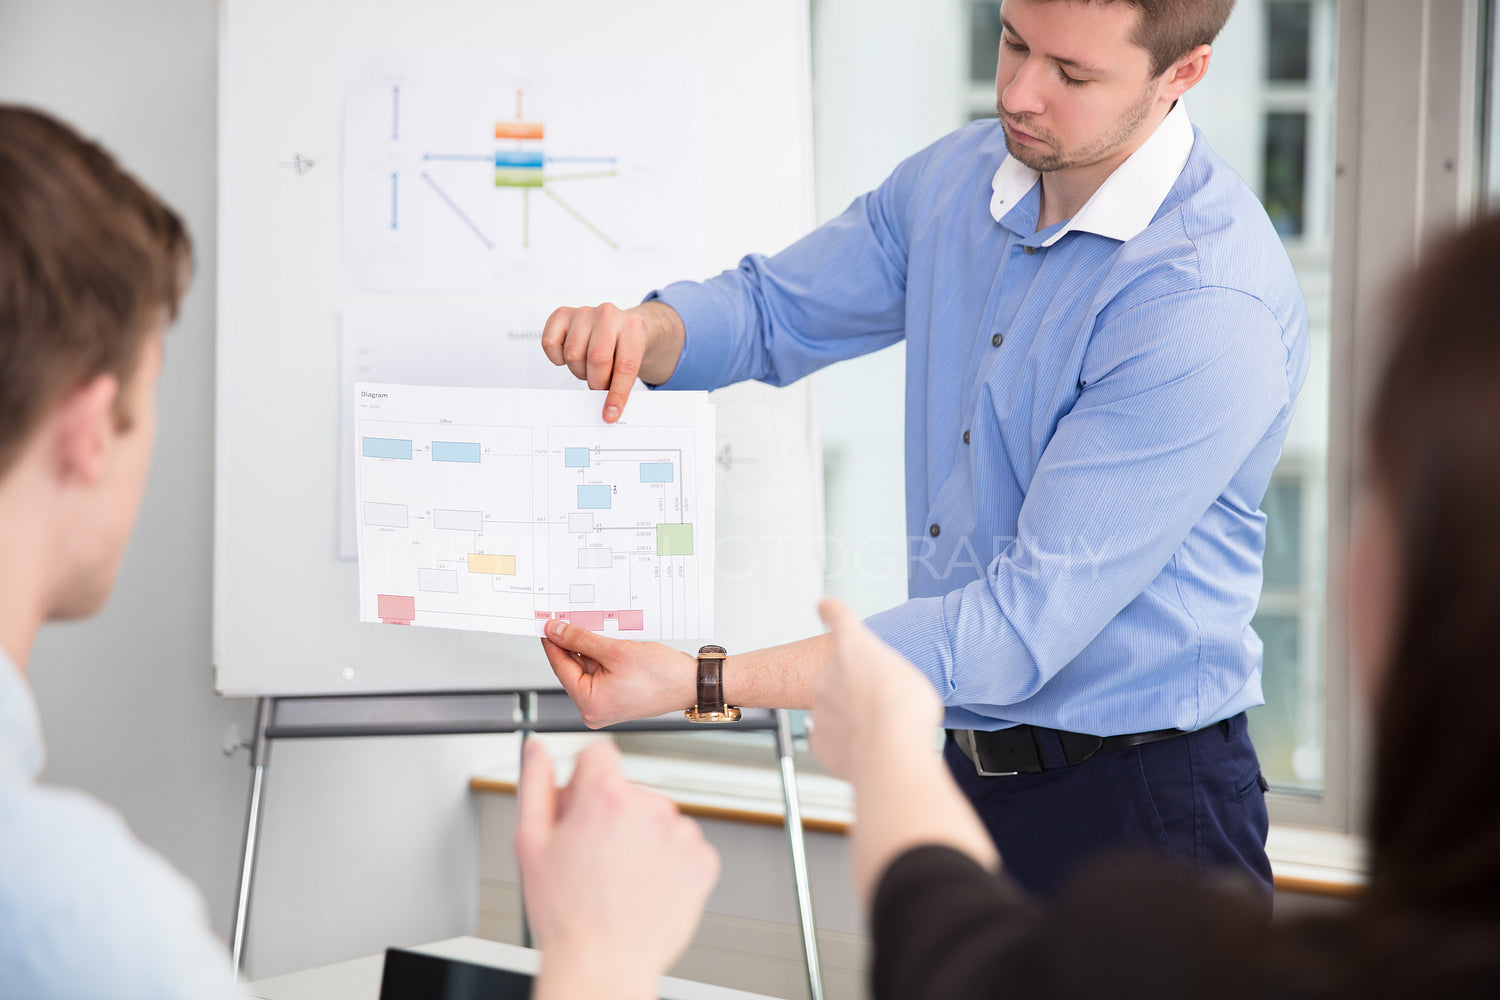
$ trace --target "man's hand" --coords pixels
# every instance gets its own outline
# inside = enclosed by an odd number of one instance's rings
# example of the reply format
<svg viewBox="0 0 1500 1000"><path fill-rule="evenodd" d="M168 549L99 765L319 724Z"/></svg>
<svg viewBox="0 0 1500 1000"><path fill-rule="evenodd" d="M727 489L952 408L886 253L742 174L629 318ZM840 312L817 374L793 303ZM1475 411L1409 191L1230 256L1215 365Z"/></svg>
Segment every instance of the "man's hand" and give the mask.
<svg viewBox="0 0 1500 1000"><path fill-rule="evenodd" d="M596 307L560 308L553 312L544 326L541 348L554 365L566 365L577 378L586 381L591 390L608 390L602 418L609 424L618 421L637 376L654 385L667 381L674 372L685 342L685 329L676 311L662 302L653 301L625 310L608 303Z"/></svg>
<svg viewBox="0 0 1500 1000"><path fill-rule="evenodd" d="M826 598L819 606L819 614L832 631L834 647L831 659L815 680L811 749L833 774L852 781L861 765L878 762L883 755L932 755L933 730L942 723L942 705L930 682L901 655L882 642L842 603Z"/></svg>
<svg viewBox="0 0 1500 1000"><path fill-rule="evenodd" d="M552 669L578 708L585 723L593 728L688 708L696 701L696 659L662 644L612 639L555 619L548 622L542 644Z"/></svg>
<svg viewBox="0 0 1500 1000"><path fill-rule="evenodd" d="M656 996L656 980L687 947L719 872L719 858L694 821L682 816L670 800L628 784L621 771L618 752L608 742L591 746L579 757L571 782L560 794L555 787L551 760L539 740L528 740L519 791L519 815L516 843L528 919L543 957L536 993L539 1000L576 997L637 999Z"/></svg>

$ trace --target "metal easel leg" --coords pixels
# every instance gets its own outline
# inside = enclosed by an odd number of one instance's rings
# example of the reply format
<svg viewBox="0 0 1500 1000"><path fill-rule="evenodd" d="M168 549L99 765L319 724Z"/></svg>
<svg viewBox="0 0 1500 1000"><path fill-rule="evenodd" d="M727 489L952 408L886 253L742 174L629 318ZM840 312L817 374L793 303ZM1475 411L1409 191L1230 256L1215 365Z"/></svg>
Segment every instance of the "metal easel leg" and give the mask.
<svg viewBox="0 0 1500 1000"><path fill-rule="evenodd" d="M536 722L539 717L539 697L536 691L519 693L521 722ZM521 910L520 915L522 946L534 948L534 944L525 908L524 897L524 884L521 888ZM519 778L524 762L524 755L526 740L535 734L529 730L520 728L518 752L522 757L518 762L518 784L516 801L519 808Z"/></svg>
<svg viewBox="0 0 1500 1000"><path fill-rule="evenodd" d="M257 851L264 787L265 771L268 763L269 745L267 731L274 706L274 698L262 698L258 700L254 737L251 742L251 760L252 780L242 852L240 881L237 890L235 916L231 940L232 967L238 980L243 981L245 977L245 949Z"/></svg>
<svg viewBox="0 0 1500 1000"><path fill-rule="evenodd" d="M776 709L776 737L785 810L786 828L792 860L795 887L807 974L810 1000L823 1000L824 995L814 920L803 830L795 779L794 752L789 712Z"/></svg>

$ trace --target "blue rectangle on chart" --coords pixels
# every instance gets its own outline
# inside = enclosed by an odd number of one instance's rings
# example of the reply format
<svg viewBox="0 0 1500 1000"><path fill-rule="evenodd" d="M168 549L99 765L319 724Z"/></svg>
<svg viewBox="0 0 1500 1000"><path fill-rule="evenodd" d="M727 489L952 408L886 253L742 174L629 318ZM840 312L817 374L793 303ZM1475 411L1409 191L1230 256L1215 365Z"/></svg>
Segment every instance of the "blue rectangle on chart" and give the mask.
<svg viewBox="0 0 1500 1000"><path fill-rule="evenodd" d="M432 460L438 462L477 463L481 462L481 445L476 442L444 442L434 441L432 445Z"/></svg>
<svg viewBox="0 0 1500 1000"><path fill-rule="evenodd" d="M544 164L544 155L541 151L499 150L495 152L495 167L519 167L542 168Z"/></svg>
<svg viewBox="0 0 1500 1000"><path fill-rule="evenodd" d="M602 485L581 485L577 487L578 497L577 507L582 510L601 510L612 509L612 487L606 483Z"/></svg>
<svg viewBox="0 0 1500 1000"><path fill-rule="evenodd" d="M675 483L674 470L672 463L640 463L640 483Z"/></svg>
<svg viewBox="0 0 1500 1000"><path fill-rule="evenodd" d="M411 440L364 437L362 441L362 453L365 458L412 460L413 444Z"/></svg>
<svg viewBox="0 0 1500 1000"><path fill-rule="evenodd" d="M586 447L570 447L565 449L565 468L589 468L591 464L590 449Z"/></svg>

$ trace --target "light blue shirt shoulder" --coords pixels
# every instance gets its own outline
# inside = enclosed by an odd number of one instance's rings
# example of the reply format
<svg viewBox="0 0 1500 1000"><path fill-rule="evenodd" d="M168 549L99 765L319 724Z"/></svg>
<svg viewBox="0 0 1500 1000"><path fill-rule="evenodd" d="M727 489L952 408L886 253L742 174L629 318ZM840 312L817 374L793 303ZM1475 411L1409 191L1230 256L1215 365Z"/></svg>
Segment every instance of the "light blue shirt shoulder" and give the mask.
<svg viewBox="0 0 1500 1000"><path fill-rule="evenodd" d="M38 783L43 747L35 705L24 679L9 661L0 654L0 997L54 1000L107 997L125 1000L199 1000L243 996L234 985L227 949L210 931L197 890L157 853L140 844L116 812L84 794Z"/></svg>
<svg viewBox="0 0 1500 1000"><path fill-rule="evenodd" d="M1213 152L1179 106L1071 220L1038 230L1042 192L1035 173L1008 158L1002 129L994 121L968 125L910 158L841 215L773 257L752 256L708 283L676 283L658 294L683 316L688 342L668 388L713 388L749 377L783 385L833 361L906 340L906 501L910 601L870 619L873 629L929 675L949 706L948 725L988 729L1021 722L1104 735L1167 728L1196 729L1260 703L1261 644L1250 625L1260 592L1265 516L1259 511L1307 369L1307 317L1294 271L1262 207L1247 186Z"/></svg>

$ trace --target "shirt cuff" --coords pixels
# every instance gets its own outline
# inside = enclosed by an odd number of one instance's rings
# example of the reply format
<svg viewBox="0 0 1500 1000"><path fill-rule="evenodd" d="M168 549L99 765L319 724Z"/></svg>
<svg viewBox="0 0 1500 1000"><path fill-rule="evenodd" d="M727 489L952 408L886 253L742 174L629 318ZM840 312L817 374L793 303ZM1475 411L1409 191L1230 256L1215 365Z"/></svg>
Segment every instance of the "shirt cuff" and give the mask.
<svg viewBox="0 0 1500 1000"><path fill-rule="evenodd" d="M885 643L900 653L927 676L947 704L955 689L951 640L946 623L945 597L913 598L867 619L865 624Z"/></svg>
<svg viewBox="0 0 1500 1000"><path fill-rule="evenodd" d="M653 389L678 390L715 390L728 383L725 373L730 364L727 352L729 337L721 330L723 311L713 294L704 284L682 280L650 293L643 301L660 301L675 310L681 319L685 332L683 347L676 368L668 380L657 385L647 385Z"/></svg>

